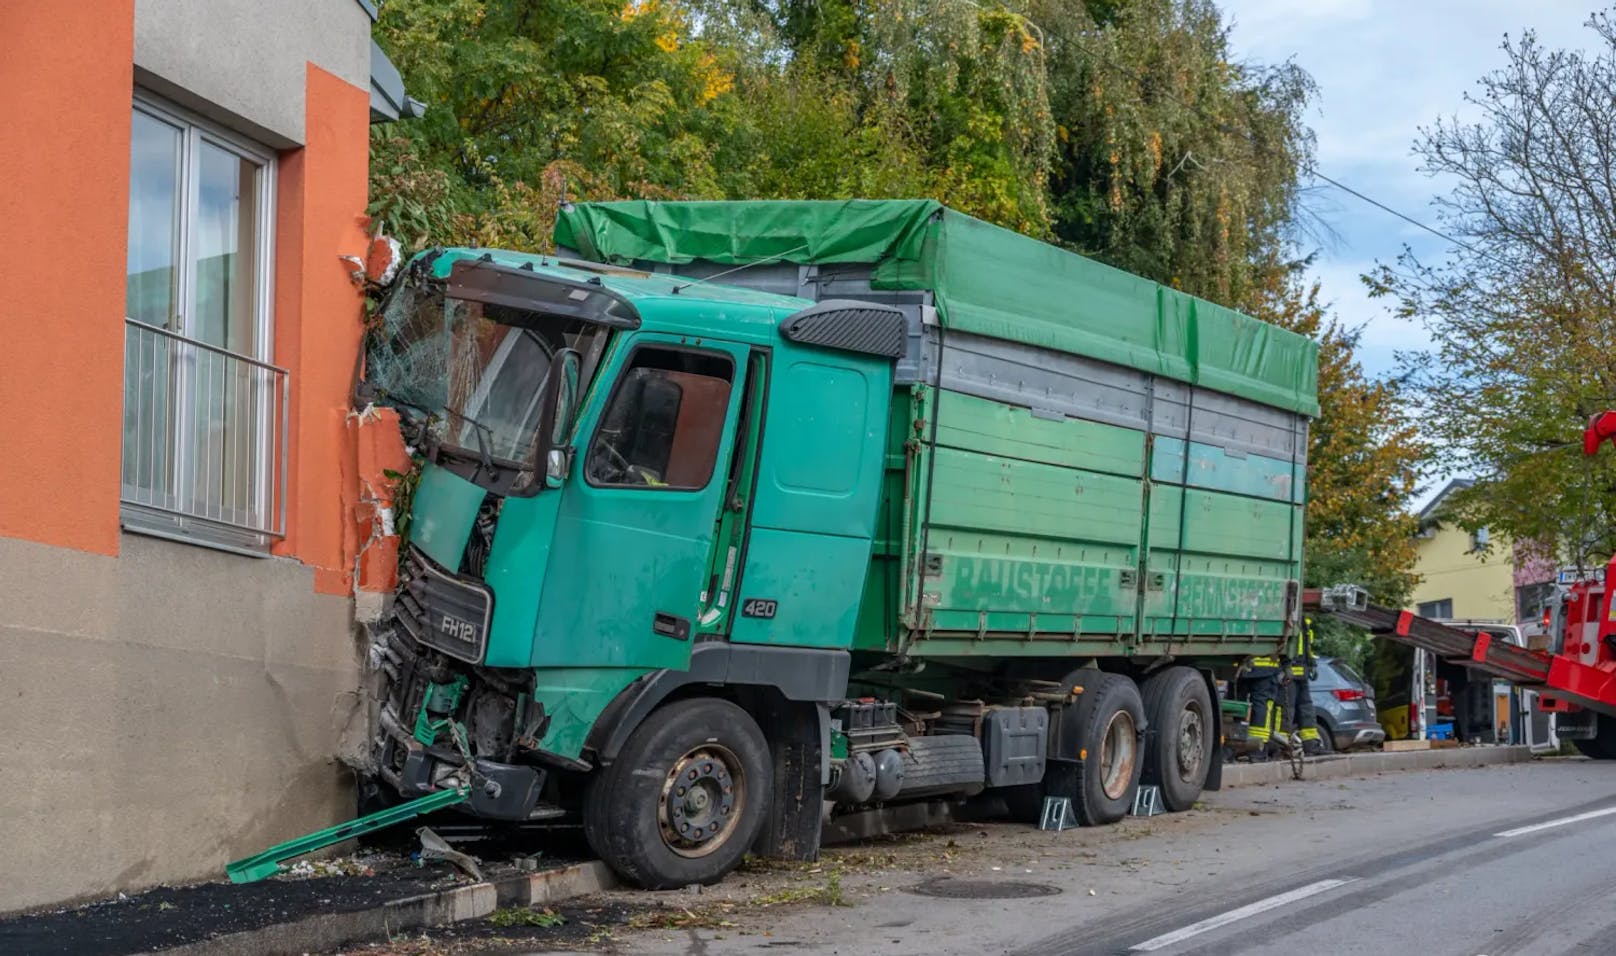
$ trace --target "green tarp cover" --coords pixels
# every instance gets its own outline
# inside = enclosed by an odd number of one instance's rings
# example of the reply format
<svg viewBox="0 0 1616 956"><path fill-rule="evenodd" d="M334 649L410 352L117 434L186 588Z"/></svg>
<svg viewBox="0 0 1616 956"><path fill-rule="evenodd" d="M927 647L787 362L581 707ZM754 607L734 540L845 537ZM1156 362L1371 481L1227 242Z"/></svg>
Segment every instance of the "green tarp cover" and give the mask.
<svg viewBox="0 0 1616 956"><path fill-rule="evenodd" d="M563 207L555 227L555 242L592 259L626 265L637 261L678 264L699 260L730 264L782 261L803 264L864 263L873 265L876 288L931 290L943 327L1092 357L1316 417L1317 346L1312 340L1078 255L945 208L931 200L851 200L847 201L767 201L582 203Z"/></svg>

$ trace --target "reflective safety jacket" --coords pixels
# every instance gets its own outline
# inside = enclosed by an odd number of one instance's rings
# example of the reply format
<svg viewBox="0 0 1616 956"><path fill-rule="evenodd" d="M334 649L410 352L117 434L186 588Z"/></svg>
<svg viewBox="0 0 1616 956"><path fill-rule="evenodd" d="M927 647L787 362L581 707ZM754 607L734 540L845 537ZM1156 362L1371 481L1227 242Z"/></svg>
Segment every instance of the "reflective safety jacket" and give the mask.
<svg viewBox="0 0 1616 956"><path fill-rule="evenodd" d="M1271 655L1252 657L1249 661L1245 673L1247 677L1262 677L1281 672L1283 665L1283 660L1279 656Z"/></svg>
<svg viewBox="0 0 1616 956"><path fill-rule="evenodd" d="M1287 656L1291 675L1295 677L1306 677L1310 679L1317 669L1317 658L1315 654L1315 631L1312 619L1308 617L1303 619L1303 623L1292 640Z"/></svg>

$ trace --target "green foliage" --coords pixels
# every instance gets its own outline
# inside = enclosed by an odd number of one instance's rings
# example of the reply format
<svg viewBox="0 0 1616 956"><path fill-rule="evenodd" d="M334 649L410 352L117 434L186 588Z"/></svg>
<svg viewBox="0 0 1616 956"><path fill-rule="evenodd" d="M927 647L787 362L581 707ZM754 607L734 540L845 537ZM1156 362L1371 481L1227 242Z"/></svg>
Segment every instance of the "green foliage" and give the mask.
<svg viewBox="0 0 1616 956"><path fill-rule="evenodd" d="M566 921L564 916L549 909L540 910L529 907L509 907L497 910L489 916L489 920L495 927L506 928L524 926L552 928L564 925Z"/></svg>
<svg viewBox="0 0 1616 956"><path fill-rule="evenodd" d="M1036 0L1032 16L1050 32L1051 101L1060 143L1051 187L1056 237L1078 250L1147 277L1226 304L1244 306L1260 282L1265 263L1281 257L1295 211L1299 172L1311 159L1313 140L1301 114L1314 89L1311 79L1292 63L1267 68L1234 63L1220 13L1210 0L1141 0L1080 6L1060 0Z"/></svg>
<svg viewBox="0 0 1616 956"><path fill-rule="evenodd" d="M1367 673L1372 639L1367 632L1332 619L1324 618L1316 621L1315 640L1315 653L1320 657L1335 657L1346 663L1361 676Z"/></svg>
<svg viewBox="0 0 1616 956"><path fill-rule="evenodd" d="M428 113L374 132L371 214L410 245L469 242L543 251L558 203L571 198L751 198L936 197L966 212L1035 236L1055 239L1137 272L1237 306L1249 288L1252 265L1276 254L1294 203L1296 172L1312 146L1298 115L1312 87L1294 66L1263 70L1230 63L1224 26L1210 0L998 0L388 0L374 32Z"/></svg>
<svg viewBox="0 0 1616 956"><path fill-rule="evenodd" d="M392 483L390 491L395 524L394 529L403 541L408 542L412 515L412 502L423 473L423 458L413 458L410 469L406 472L401 472L391 469L384 469L382 474L385 479Z"/></svg>
<svg viewBox="0 0 1616 956"><path fill-rule="evenodd" d="M372 215L413 240L480 243L522 249L545 249L556 206L564 198L678 195L705 199L722 195L713 154L727 127L733 78L713 46L693 36L685 13L658 0L393 0L383 6L375 33L405 77L412 95L427 103L427 115L379 133L372 173Z"/></svg>

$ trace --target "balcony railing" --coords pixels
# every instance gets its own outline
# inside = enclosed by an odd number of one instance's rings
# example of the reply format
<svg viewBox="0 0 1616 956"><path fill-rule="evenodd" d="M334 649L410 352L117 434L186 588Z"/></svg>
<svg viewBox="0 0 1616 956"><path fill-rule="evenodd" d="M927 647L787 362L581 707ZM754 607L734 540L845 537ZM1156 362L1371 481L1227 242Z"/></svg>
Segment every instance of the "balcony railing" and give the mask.
<svg viewBox="0 0 1616 956"><path fill-rule="evenodd" d="M207 540L257 551L284 534L289 389L286 369L151 325L126 318L125 388L123 421L122 496L125 524L138 530Z"/></svg>

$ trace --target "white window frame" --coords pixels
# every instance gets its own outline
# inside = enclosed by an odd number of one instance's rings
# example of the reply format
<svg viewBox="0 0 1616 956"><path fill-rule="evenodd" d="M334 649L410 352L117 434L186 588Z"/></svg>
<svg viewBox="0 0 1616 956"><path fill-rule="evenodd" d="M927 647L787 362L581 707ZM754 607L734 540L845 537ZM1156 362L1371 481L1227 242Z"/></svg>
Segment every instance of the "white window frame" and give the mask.
<svg viewBox="0 0 1616 956"><path fill-rule="evenodd" d="M180 209L176 231L177 254L174 311L168 331L198 342L192 322L196 311L193 236L200 210L199 171L204 142L258 165L260 171L254 205L258 216L255 253L252 263L256 281L253 299L253 352L236 354L263 363L274 363L274 254L277 214L277 157L274 151L169 101L137 88L130 108L181 131L179 199ZM257 472L252 479L259 514L281 513L272 530L257 530L188 513L181 508L167 509L124 500L119 513L124 530L264 556L273 542L283 536L286 463L283 433L281 449L273 448L273 421L280 414L282 430L287 426L283 409L277 410L274 402L259 402ZM194 441L187 440L194 414L184 400L189 390L182 385L177 390L174 443L176 480L189 480L188 459L195 453ZM177 505L191 499L187 488L176 493ZM281 487L275 487L276 468L281 476Z"/></svg>

